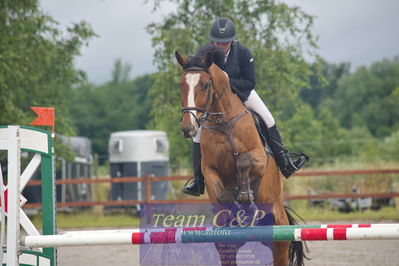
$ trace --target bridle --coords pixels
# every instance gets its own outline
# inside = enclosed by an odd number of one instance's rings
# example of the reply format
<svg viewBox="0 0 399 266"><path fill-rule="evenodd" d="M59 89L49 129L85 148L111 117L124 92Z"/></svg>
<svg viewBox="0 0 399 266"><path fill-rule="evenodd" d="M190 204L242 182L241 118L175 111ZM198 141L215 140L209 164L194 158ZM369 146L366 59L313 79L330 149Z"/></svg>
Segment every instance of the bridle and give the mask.
<svg viewBox="0 0 399 266"><path fill-rule="evenodd" d="M196 71L205 72L209 75L209 79L207 83L200 90L207 90L207 97L206 101L202 107L181 107L182 115L182 120L185 113L188 113L193 116L199 128L206 121L211 121L216 123L220 123L223 121L219 118L214 121L208 118L212 116L219 116L225 114L222 112L212 112L221 98L224 94L228 86L228 84L222 89L222 93L218 96L215 89L212 96L210 87L214 85L213 84L212 79L207 69L200 67L196 66L192 66L187 68L182 71L185 72L191 72ZM195 114L191 111L197 111L203 113L201 117L197 118ZM216 100L212 101L213 98L216 98ZM211 106L208 108L209 104Z"/></svg>

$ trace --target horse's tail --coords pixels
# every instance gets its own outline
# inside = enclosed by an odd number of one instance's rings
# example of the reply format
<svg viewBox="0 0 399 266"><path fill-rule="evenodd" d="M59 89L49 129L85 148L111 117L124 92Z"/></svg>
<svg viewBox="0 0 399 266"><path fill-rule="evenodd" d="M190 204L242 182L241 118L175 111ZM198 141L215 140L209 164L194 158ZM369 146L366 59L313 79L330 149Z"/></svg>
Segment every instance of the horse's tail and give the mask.
<svg viewBox="0 0 399 266"><path fill-rule="evenodd" d="M302 266L304 265L304 261L305 259L309 260L309 259L306 255L309 251L307 246L305 242L299 241L291 241L291 243L289 249L289 265L292 266ZM284 206L289 222L290 225L294 225L298 224L296 220L292 215L291 212L295 214L297 216L303 221L304 221L293 209L287 206Z"/></svg>

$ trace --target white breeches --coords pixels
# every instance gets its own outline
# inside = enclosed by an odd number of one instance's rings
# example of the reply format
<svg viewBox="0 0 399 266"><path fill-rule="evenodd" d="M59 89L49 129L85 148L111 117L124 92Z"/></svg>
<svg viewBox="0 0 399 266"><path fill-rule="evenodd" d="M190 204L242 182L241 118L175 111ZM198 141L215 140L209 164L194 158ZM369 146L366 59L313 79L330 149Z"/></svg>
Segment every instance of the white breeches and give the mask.
<svg viewBox="0 0 399 266"><path fill-rule="evenodd" d="M249 96L247 101L243 103L246 107L246 108L260 115L260 116L267 126L269 128L273 127L275 125L275 121L272 115L262 100L256 92L255 90L252 90Z"/></svg>
<svg viewBox="0 0 399 266"><path fill-rule="evenodd" d="M262 119L268 127L269 128L270 128L275 125L275 121L272 115L255 90L252 90L248 98L244 103L245 107L249 110L250 110L259 114ZM193 142L200 143L200 142L202 127L200 127L197 132L197 135L193 138Z"/></svg>

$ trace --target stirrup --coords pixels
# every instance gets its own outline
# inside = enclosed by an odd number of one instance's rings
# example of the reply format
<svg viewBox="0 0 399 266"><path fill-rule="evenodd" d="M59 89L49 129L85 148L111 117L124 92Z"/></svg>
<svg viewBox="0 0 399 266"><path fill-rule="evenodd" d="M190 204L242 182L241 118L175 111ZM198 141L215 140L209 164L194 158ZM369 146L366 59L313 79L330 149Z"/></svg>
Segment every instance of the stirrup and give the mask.
<svg viewBox="0 0 399 266"><path fill-rule="evenodd" d="M305 154L303 153L295 153L293 152L287 153L283 150L278 154L281 161L279 167L282 174L287 178L288 178L295 172L301 168L305 163L309 161L310 158ZM294 161L290 158L289 154L293 154L297 156L299 158Z"/></svg>
<svg viewBox="0 0 399 266"><path fill-rule="evenodd" d="M293 162L297 169L300 169L306 162L310 161L310 157L305 154L306 153L300 152L302 153L291 153L296 155L298 156L297 160L296 160Z"/></svg>

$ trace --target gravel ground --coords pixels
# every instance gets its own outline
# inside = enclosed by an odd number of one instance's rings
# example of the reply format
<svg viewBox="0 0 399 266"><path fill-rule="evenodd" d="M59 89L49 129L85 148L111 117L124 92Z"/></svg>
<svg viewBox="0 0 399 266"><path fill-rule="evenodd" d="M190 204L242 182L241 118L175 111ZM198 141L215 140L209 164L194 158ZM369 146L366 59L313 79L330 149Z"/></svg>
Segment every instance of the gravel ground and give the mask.
<svg viewBox="0 0 399 266"><path fill-rule="evenodd" d="M311 260L305 262L305 266L314 266L318 265L333 266L347 265L356 266L372 265L383 266L399 266L399 240L375 240L373 241L320 241L308 242ZM125 266L131 266L140 265L139 260L139 246L121 246L62 247L58 249L58 265L63 266L75 265L100 266ZM368 223L367 221L357 222L348 222L342 221L337 223ZM382 221L379 223L391 223L394 221Z"/></svg>

